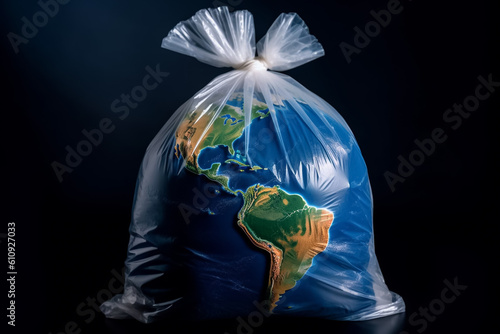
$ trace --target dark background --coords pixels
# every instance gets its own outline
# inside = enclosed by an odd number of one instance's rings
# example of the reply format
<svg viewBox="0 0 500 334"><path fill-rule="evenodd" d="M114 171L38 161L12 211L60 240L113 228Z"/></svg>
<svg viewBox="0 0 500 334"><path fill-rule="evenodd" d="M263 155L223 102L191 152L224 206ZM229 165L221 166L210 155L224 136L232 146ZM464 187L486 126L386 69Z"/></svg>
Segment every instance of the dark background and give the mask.
<svg viewBox="0 0 500 334"><path fill-rule="evenodd" d="M493 49L499 43L498 14L493 8L493 1L400 1L404 9L347 64L339 46L342 41L352 45L356 26L362 28L372 19L369 11L386 9L388 1L231 1L227 2L236 9L249 9L254 15L257 41L281 12L298 12L324 47L327 55L286 73L332 104L344 117L355 134L368 166L374 197L374 221L378 259L389 288L402 296L407 304L407 314L363 323L346 323L301 319L294 320L268 319L255 333L268 331L322 333L398 333L403 329L410 333L462 333L485 332L498 310L498 289L493 270L498 268L497 165L493 159L498 151L497 124L493 119L500 97L500 87L454 131L442 120L445 111L474 93L480 75L500 82L499 53ZM227 71L200 63L194 59L160 48L161 39L180 21L189 18L199 9L215 6L213 1L144 1L74 0L67 3L15 53L7 33L21 34L24 16L30 21L41 8L36 1L3 0L1 4L2 106L2 204L0 233L7 233L7 222L16 221L16 327L17 333L28 329L35 333L80 333L215 332L237 333L236 319L199 324L162 324L147 327L131 321L109 321L86 306L96 297L105 298L113 270L121 271L126 254L131 207L138 168L147 145L176 108L216 76ZM84 137L80 131L95 129L103 118L111 119L116 128L88 156L59 182L50 164L54 161L64 162L67 144L74 148ZM397 173L399 154L406 158L417 148L414 139L424 140L437 127L443 128L448 138L392 192L383 176L386 171ZM146 66L157 67L170 75L121 121L111 110L111 102L142 82ZM468 288L425 326L408 321L412 314L439 300L446 281L455 281ZM6 287L2 287L1 310L7 307ZM6 239L1 239L2 254L6 254Z"/></svg>

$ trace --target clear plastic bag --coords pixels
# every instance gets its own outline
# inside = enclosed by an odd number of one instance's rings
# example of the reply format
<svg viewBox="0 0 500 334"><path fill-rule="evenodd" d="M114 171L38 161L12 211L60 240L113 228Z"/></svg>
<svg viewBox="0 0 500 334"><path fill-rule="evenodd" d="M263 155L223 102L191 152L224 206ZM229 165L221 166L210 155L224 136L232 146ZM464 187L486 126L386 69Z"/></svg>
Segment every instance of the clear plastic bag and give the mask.
<svg viewBox="0 0 500 334"><path fill-rule="evenodd" d="M281 14L257 45L258 57L255 57L255 41L252 15L247 11L229 12L226 7L198 11L191 19L180 23L163 39L162 47L191 56L210 65L235 69L216 78L179 108L149 145L139 172L133 207L126 267L125 292L100 305L103 312L109 318L132 318L147 323L166 317L198 319L230 318L263 309L272 314L317 317L340 320L364 320L404 312L403 298L387 289L375 255L372 222L372 198L366 165L351 130L334 108L288 76L276 72L290 69L324 55L322 47L297 14Z"/></svg>

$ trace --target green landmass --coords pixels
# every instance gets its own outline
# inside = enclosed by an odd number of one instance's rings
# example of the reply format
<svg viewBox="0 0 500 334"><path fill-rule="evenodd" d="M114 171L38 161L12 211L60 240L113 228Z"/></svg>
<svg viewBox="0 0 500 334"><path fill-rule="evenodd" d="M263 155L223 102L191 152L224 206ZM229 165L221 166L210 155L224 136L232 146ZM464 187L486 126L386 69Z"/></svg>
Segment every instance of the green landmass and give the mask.
<svg viewBox="0 0 500 334"><path fill-rule="evenodd" d="M237 164L242 167L249 167L249 165L243 163L235 159L228 159L224 162L227 163L233 163Z"/></svg>
<svg viewBox="0 0 500 334"><path fill-rule="evenodd" d="M325 209L319 209L307 205L304 199L299 195L289 194L278 187L266 187L258 185L247 188L243 195L245 199L244 204L238 215L238 224L256 246L270 253L271 261L268 288L268 293L271 303L271 310L275 307L278 300L286 291L294 287L297 281L301 279L312 263L313 258L325 249L329 238L328 232L333 220L333 214Z"/></svg>
<svg viewBox="0 0 500 334"><path fill-rule="evenodd" d="M226 104L221 111L218 118L214 121L210 130L203 140L200 146L200 150L209 147L214 147L221 145L227 146L231 155L234 155L235 151L232 143L241 136L245 127L244 116L236 111L235 107ZM264 118L269 115L258 112L264 110L268 107L264 105L254 105L252 108L251 117L251 121L256 118ZM229 115L237 121L242 120L244 121L234 125L224 124L226 119L221 117L223 115Z"/></svg>
<svg viewBox="0 0 500 334"><path fill-rule="evenodd" d="M181 154L185 161L185 168L198 175L206 175L209 179L221 184L225 190L233 194L237 193L230 189L228 185L229 181L227 177L222 175L217 175L220 164L213 164L210 169L203 169L199 167L198 160L199 153L204 149L210 147L215 147L221 145L228 147L230 154L234 155L235 151L233 145L234 141L242 136L245 125L245 122L236 122L244 119L243 111L238 108L229 105L225 105L222 109L217 118L213 119L216 108L215 106L212 111L205 114L195 111L189 114L179 126L176 132L176 141L174 153L177 157ZM270 114L261 112L267 109L267 105L254 100L251 113L251 121L257 118L261 119L266 117ZM243 167L249 167L249 166L235 159L228 159L226 162L236 163ZM234 121L235 125L223 124L228 119L224 115L229 115ZM255 166L254 171L261 167Z"/></svg>

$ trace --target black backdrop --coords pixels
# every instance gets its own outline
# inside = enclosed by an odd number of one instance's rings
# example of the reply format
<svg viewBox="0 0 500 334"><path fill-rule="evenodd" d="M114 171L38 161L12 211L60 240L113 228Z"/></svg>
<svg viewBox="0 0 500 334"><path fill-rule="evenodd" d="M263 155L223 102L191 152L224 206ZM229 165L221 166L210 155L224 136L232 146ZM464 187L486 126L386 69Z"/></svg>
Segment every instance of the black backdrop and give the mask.
<svg viewBox="0 0 500 334"><path fill-rule="evenodd" d="M404 298L408 308L404 316L358 324L301 320L268 320L253 332L293 332L308 326L308 332L337 333L407 333L482 332L497 312L497 283L492 270L499 265L495 243L498 229L495 160L497 144L493 117L500 98L498 52L493 49L499 40L498 13L493 11L493 1L398 1L255 1L251 0L141 1L3 1L1 6L2 58L2 121L3 173L1 224L2 271L7 272L7 223L16 223L16 327L6 326L12 332L30 329L37 333L88 333L163 332L175 325L140 326L133 322L107 321L91 308L120 288L119 273L126 255L131 204L139 165L148 143L177 107L216 76L229 70L213 68L188 57L159 48L162 39L175 24L193 15L197 10L226 3L235 9L249 9L254 15L258 40L281 12L298 12L324 47L327 55L286 73L335 106L354 131L369 169L375 203L374 216L377 255L388 286ZM108 130L90 152L59 180L52 166L54 161L65 163L67 145L75 150L84 133L101 126ZM138 86L149 71L157 69L164 73L160 83L139 103L130 105L128 115L113 112L112 103ZM178 332L237 332L238 321L230 319L221 323L200 324L175 324ZM391 189L386 175L396 175L402 158L420 165L404 172ZM377 13L389 6L395 12L378 32L371 10ZM433 135L442 141L423 153L415 141L427 143ZM449 284L461 286L452 302L444 291ZM450 113L448 109L465 102L472 112ZM9 302L7 285L0 293L3 313ZM369 30L369 40L356 37L356 27ZM494 82L476 91L481 78ZM2 326L10 319L2 315Z"/></svg>

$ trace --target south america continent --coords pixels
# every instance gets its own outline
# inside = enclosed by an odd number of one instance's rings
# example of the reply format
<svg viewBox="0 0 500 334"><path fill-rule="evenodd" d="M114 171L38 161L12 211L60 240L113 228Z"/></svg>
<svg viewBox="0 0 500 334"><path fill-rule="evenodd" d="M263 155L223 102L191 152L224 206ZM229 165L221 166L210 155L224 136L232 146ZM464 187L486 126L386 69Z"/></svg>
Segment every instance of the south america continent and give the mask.
<svg viewBox="0 0 500 334"><path fill-rule="evenodd" d="M277 186L273 187L266 187L257 185L248 188L244 194L245 200L244 205L238 215L238 224L244 231L253 244L271 254L271 260L267 292L270 303L270 311L276 307L276 303L285 292L294 287L297 281L301 279L310 267L315 256L325 250L329 239L329 230L333 220L333 213L325 209L319 209L307 205L304 199L299 195L288 194Z"/></svg>

